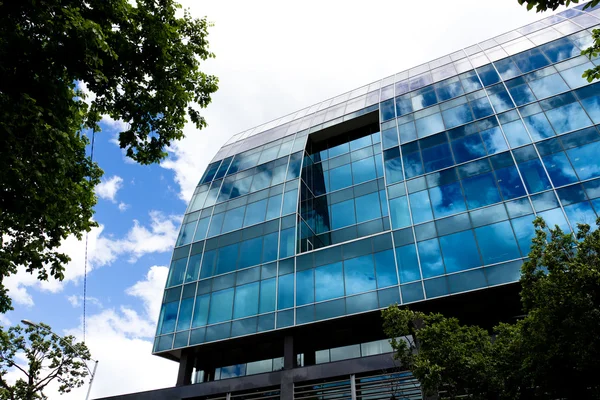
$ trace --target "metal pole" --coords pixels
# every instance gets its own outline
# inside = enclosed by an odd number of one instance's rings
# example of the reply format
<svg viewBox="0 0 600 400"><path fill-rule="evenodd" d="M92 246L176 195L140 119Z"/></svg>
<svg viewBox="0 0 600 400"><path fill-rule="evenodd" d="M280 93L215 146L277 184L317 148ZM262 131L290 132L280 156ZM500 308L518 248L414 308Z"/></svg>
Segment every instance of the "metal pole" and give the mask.
<svg viewBox="0 0 600 400"><path fill-rule="evenodd" d="M91 391L92 386L98 364L98 360L95 360L95 362L94 367L92 372L90 381L86 397L86 400L89 400L89 398Z"/></svg>

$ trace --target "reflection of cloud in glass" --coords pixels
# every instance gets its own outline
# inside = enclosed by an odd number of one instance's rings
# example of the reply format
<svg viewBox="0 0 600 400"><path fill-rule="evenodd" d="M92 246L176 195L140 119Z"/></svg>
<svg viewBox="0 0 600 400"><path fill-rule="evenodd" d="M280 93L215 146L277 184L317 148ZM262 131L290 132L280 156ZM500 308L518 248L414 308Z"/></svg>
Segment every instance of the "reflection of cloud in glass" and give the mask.
<svg viewBox="0 0 600 400"><path fill-rule="evenodd" d="M582 128L591 125L591 122L580 105L576 102L566 105L546 112L547 116L557 133L558 134Z"/></svg>

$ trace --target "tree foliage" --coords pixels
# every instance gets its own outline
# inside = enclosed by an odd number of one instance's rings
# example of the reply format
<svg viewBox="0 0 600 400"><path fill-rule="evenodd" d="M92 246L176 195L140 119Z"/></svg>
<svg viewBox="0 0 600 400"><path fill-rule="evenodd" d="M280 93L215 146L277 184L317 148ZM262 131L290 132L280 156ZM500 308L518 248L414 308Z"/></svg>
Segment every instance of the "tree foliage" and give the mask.
<svg viewBox="0 0 600 400"><path fill-rule="evenodd" d="M96 225L91 220L95 203L94 188L103 173L85 152L89 141L81 130L99 131L98 123L105 114L128 125L119 135L119 143L129 157L142 164L160 162L167 154L165 149L171 142L182 138L187 117L200 129L207 125L199 110L210 103L212 94L217 90L217 78L200 71L201 63L214 55L208 50L207 36L209 24L206 19L195 19L172 0L34 0L0 1L0 194L0 312L6 312L12 306L1 281L22 266L42 280L52 277L62 279L67 256L56 251L62 240L72 233L80 239L81 233Z"/></svg>
<svg viewBox="0 0 600 400"><path fill-rule="evenodd" d="M548 228L543 220L539 218L534 221L536 231L528 261L522 266L521 287L521 299L526 316L515 323L502 323L495 327L492 334L481 327L463 325L455 318L448 318L438 314L426 314L392 306L383 312L385 334L392 338L409 335L412 341L391 340L396 356L406 368L410 369L428 394L443 392L451 398L467 394L476 399L600 399L600 238L600 230L592 231L588 225L578 225L577 235L562 232L559 227Z"/></svg>
<svg viewBox="0 0 600 400"><path fill-rule="evenodd" d="M37 326L29 326L25 329L19 326L12 327L7 330L0 330L0 400L22 400L47 399L43 392L50 382L57 380L59 393L66 393L85 384L88 371L85 362L91 360L89 351L84 343L75 343L75 338L71 336L61 338L52 334L48 325L41 324ZM19 377L15 379L9 378L10 374L15 374ZM27 361L27 366L20 362L24 357Z"/></svg>
<svg viewBox="0 0 600 400"><path fill-rule="evenodd" d="M573 3L578 4L580 0L518 0L519 4L522 5L526 4L527 11L535 8L536 12L542 12L550 10L555 10L561 6L567 6L567 7ZM597 57L600 53L600 29L593 29L592 34L594 40L592 46L582 51L581 54L586 56L591 59ZM600 79L600 66L584 71L582 77L591 82L596 79ZM600 0L590 0L583 8L583 10L588 10L595 7L600 4Z"/></svg>

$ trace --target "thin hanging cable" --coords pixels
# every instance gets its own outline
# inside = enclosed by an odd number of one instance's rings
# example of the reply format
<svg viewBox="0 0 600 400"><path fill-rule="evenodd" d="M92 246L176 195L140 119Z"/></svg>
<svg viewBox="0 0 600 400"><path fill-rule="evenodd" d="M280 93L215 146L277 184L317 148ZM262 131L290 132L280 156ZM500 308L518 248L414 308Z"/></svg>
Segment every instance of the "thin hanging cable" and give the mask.
<svg viewBox="0 0 600 400"><path fill-rule="evenodd" d="M90 232L86 231L85 238L85 248L84 271L83 296L83 341L85 344L86 330L86 313L87 279L87 275L88 253L88 238ZM95 130L92 131L91 150L90 158L93 163L94 152L95 134Z"/></svg>

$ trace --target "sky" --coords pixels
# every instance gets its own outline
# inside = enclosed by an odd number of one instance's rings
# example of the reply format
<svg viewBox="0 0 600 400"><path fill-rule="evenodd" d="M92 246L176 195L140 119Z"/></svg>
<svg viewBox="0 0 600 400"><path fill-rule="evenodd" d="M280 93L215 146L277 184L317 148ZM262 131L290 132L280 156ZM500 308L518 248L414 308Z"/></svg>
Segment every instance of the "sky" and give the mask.
<svg viewBox="0 0 600 400"><path fill-rule="evenodd" d="M168 159L159 165L141 166L126 159L116 143L116 136L124 123L105 117L101 124L103 131L96 135L94 158L105 172L102 182L97 188L98 202L94 218L100 225L89 234L87 268L86 343L99 364L91 395L95 398L172 386L176 382L177 363L151 355L153 337L172 250L186 206L203 171L219 148L234 134L313 104L463 48L550 15L528 12L514 0L434 0L423 2L401 0L360 2L335 0L302 2L183 0L182 4L196 17L206 16L214 25L209 31L210 48L217 56L202 65L202 71L219 76L220 88L204 113L209 126L200 131L188 124L185 128L185 138L171 146ZM73 260L66 266L65 280L40 283L34 276L20 273L5 280L15 310L0 316L3 326L15 325L23 319L47 323L60 335L72 334L83 340L82 307L85 243L69 237L61 247ZM52 399L82 399L87 390L85 386L61 397L52 386L46 394Z"/></svg>

